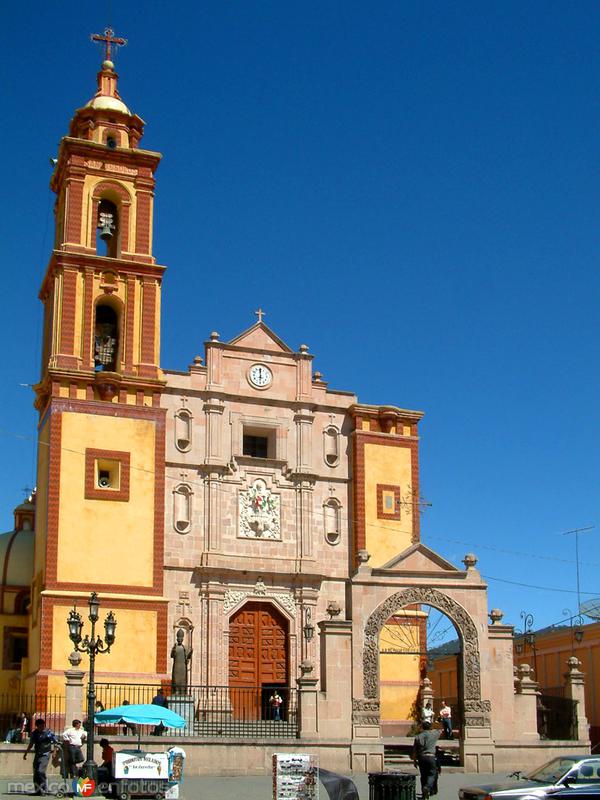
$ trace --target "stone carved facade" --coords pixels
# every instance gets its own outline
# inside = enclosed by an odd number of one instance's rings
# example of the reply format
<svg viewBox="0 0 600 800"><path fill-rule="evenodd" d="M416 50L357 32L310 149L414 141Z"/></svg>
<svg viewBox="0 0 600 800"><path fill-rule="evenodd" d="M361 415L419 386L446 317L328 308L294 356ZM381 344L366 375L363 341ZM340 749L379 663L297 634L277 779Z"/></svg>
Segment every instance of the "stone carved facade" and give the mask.
<svg viewBox="0 0 600 800"><path fill-rule="evenodd" d="M380 721L380 702L376 700L354 699L352 706L352 720L354 724L365 725L378 725Z"/></svg>
<svg viewBox="0 0 600 800"><path fill-rule="evenodd" d="M261 479L256 479L247 491L239 491L239 536L243 538L257 538L277 540L281 539L280 519L280 498L269 490L265 482Z"/></svg>
<svg viewBox="0 0 600 800"><path fill-rule="evenodd" d="M412 587L396 593L383 602L371 615L365 627L365 638L363 656L363 689L365 698L379 698L379 634L386 622L399 608L416 603L426 603L445 613L456 625L462 644L462 660L465 712L465 720L468 725L481 726L488 724L491 710L490 701L481 699L481 673L479 647L476 627L466 610L451 598L435 589L427 587Z"/></svg>

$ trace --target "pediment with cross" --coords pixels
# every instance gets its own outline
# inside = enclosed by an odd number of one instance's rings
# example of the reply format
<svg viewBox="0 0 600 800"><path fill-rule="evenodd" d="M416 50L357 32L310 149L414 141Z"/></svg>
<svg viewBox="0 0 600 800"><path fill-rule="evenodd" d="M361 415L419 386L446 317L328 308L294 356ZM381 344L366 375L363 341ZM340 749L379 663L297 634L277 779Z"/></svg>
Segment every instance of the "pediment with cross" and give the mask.
<svg viewBox="0 0 600 800"><path fill-rule="evenodd" d="M400 574L415 573L425 574L440 573L460 575L465 573L440 555L419 541L394 557L385 564L373 569L373 573L396 573Z"/></svg>
<svg viewBox="0 0 600 800"><path fill-rule="evenodd" d="M228 342L229 345L247 348L259 351L268 351L288 354L294 352L261 320L250 327Z"/></svg>

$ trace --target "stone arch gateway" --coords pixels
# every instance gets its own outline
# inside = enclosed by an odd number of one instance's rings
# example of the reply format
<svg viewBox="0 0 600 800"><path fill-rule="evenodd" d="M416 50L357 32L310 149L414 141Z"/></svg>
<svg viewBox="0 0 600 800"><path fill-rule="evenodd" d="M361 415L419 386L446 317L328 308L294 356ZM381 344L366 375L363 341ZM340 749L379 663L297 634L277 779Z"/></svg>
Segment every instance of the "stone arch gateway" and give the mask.
<svg viewBox="0 0 600 800"><path fill-rule="evenodd" d="M426 603L438 609L449 617L455 625L461 640L461 663L463 674L463 680L465 723L474 726L483 726L489 724L491 705L490 700L481 700L481 666L479 642L476 626L471 617L461 605L444 593L429 587L410 587L393 594L377 607L370 616L365 626L364 635L363 666L363 685L364 697L372 708L374 702L378 707L379 695L379 633L390 616L404 606L417 603Z"/></svg>

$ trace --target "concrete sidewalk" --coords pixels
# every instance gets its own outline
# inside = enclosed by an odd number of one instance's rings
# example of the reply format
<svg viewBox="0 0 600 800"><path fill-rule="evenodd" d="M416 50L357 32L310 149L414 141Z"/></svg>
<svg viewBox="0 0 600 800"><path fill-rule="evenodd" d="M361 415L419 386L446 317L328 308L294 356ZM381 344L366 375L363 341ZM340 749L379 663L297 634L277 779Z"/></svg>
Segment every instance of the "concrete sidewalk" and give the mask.
<svg viewBox="0 0 600 800"><path fill-rule="evenodd" d="M238 776L236 777L196 777L186 778L181 788L180 796L181 800L253 800L272 800L273 794L271 776ZM457 800L458 787L488 782L494 778L498 780L507 777L505 773L494 775L441 772L437 800ZM15 777L14 781L0 780L0 800L17 800L27 795L26 794L7 791L8 784L16 781L31 782L31 775ZM349 775L356 784L361 800L368 800L369 796L368 776L364 774ZM55 777L49 777L49 788L54 791L59 787ZM327 795L322 785L320 785L320 800L327 800ZM417 795L420 796L420 783L417 776Z"/></svg>

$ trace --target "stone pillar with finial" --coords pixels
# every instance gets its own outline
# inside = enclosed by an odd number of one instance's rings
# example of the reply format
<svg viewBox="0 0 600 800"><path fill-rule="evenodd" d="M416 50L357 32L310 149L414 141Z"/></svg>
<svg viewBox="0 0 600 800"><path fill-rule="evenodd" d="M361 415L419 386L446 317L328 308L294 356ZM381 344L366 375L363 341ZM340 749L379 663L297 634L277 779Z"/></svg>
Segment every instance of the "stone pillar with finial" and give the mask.
<svg viewBox="0 0 600 800"><path fill-rule="evenodd" d="M534 680L533 669L529 664L522 664L518 666L515 687L516 692L514 696L515 714L514 718L516 738L531 741L540 739L537 720L537 702L539 694L539 684Z"/></svg>
<svg viewBox="0 0 600 800"><path fill-rule="evenodd" d="M65 686L65 720L68 725L74 719L81 718L84 705L84 678L85 672L79 668L81 663L82 657L79 652L73 651L69 656L69 661L72 667L64 672L66 681Z"/></svg>
<svg viewBox="0 0 600 800"><path fill-rule="evenodd" d="M315 738L318 734L317 693L317 687L318 679L313 676L314 666L309 660L303 660L300 665L301 677L297 679L298 695L298 725L300 738Z"/></svg>

